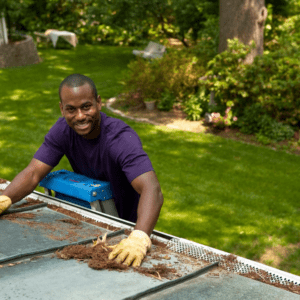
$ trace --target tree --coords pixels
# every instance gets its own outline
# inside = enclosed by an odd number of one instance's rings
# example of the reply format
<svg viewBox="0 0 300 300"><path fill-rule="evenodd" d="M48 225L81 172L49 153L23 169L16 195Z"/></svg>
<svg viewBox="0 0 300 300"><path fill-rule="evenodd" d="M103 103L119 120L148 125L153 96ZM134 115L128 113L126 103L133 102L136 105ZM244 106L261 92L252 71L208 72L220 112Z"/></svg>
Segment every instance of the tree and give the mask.
<svg viewBox="0 0 300 300"><path fill-rule="evenodd" d="M146 39L149 30L160 31L165 37L178 39L187 47L186 37L189 33L193 40L197 39L199 30L205 26L203 24L206 19L208 14L217 14L218 0L208 0L204 1L192 0L154 0L150 1L146 0L97 0L90 10L90 15L94 17L94 21L98 21L103 24L109 25L113 28L123 28L132 33L139 32L143 32Z"/></svg>
<svg viewBox="0 0 300 300"><path fill-rule="evenodd" d="M246 58L245 63L252 63L255 56L263 54L263 47L264 25L267 15L267 11L264 0L220 0L220 24L219 52L223 52L227 47L227 39L237 38L242 42L248 46L254 40L256 46Z"/></svg>
<svg viewBox="0 0 300 300"><path fill-rule="evenodd" d="M12 30L14 26L17 22L16 21L20 18L21 18L24 11L27 7L33 3L33 0L22 0L24 1L12 0L9 1L5 0L0 0L0 12L3 12L6 20L7 24L8 35L11 36L12 34Z"/></svg>

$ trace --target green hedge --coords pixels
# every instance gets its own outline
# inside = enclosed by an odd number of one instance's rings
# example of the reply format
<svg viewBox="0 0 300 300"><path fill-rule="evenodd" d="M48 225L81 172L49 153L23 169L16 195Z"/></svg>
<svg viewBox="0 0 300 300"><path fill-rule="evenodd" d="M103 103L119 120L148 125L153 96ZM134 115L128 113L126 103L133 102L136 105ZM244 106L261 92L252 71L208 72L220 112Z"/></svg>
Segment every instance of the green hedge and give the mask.
<svg viewBox="0 0 300 300"><path fill-rule="evenodd" d="M295 126L300 125L300 59L293 57L287 57L283 51L270 52L261 56L257 56L251 65L242 64L242 62L251 49L251 46L245 46L236 39L229 41L228 50L215 56L208 64L207 80L199 83L207 89L215 92L217 104L225 106L228 101L233 101L234 105L233 109L237 116L242 116L244 112L245 108L255 103L260 103L266 113L279 122Z"/></svg>

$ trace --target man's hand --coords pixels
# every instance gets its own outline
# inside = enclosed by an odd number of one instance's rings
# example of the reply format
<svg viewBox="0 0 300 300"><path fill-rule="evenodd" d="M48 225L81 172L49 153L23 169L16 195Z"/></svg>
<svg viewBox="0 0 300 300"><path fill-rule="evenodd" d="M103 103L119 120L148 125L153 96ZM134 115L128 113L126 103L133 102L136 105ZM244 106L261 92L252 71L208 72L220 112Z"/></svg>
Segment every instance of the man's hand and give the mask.
<svg viewBox="0 0 300 300"><path fill-rule="evenodd" d="M0 215L11 206L12 202L10 198L4 195L1 195L0 198Z"/></svg>
<svg viewBox="0 0 300 300"><path fill-rule="evenodd" d="M116 257L115 261L120 263L125 262L123 263L129 266L132 262L132 267L136 267L140 266L142 261L146 255L147 251L151 248L151 241L148 235L144 232L140 230L134 230L127 238L122 240L119 244L115 246L113 251L109 254L109 259L112 259Z"/></svg>

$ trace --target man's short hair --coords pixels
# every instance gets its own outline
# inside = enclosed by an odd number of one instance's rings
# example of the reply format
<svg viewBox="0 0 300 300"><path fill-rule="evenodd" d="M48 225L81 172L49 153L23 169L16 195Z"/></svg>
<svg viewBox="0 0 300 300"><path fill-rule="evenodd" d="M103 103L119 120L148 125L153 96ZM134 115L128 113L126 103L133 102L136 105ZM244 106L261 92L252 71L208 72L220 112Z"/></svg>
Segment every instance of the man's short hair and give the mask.
<svg viewBox="0 0 300 300"><path fill-rule="evenodd" d="M59 92L60 102L61 100L61 91L64 86L73 87L71 88L77 87L84 86L82 85L88 84L91 88L96 101L98 96L97 94L97 90L93 80L86 76L81 74L79 74L75 73L77 74L72 74L65 78L61 83L59 87Z"/></svg>

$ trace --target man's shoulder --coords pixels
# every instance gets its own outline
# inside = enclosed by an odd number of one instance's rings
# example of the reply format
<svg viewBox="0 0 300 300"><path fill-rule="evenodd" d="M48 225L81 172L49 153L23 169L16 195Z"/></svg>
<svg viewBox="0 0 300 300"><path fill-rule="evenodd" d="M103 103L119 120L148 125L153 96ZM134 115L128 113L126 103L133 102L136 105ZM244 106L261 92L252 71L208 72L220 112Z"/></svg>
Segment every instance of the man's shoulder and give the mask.
<svg viewBox="0 0 300 300"><path fill-rule="evenodd" d="M139 137L137 133L128 125L124 121L110 117L104 116L103 128L101 127L101 131L103 129L102 137L103 137L102 142L106 141L105 142L106 148L111 150L113 152L122 152L127 151L128 148L137 147L141 147L141 142Z"/></svg>
<svg viewBox="0 0 300 300"><path fill-rule="evenodd" d="M119 119L112 117L111 117L106 114L102 112L100 112L101 116L101 120L102 120L105 127L106 127L117 125L121 125L119 124L125 125L129 127L125 122Z"/></svg>
<svg viewBox="0 0 300 300"><path fill-rule="evenodd" d="M113 138L120 137L124 134L131 132L135 133L135 131L128 125L123 121L122 120L107 116L107 115L101 112L101 120L103 120L103 126L100 126L103 128L101 128L107 136Z"/></svg>
<svg viewBox="0 0 300 300"><path fill-rule="evenodd" d="M62 135L64 135L68 134L69 130L69 127L67 123L64 118L60 117L51 128L48 133L48 136L56 137L56 138Z"/></svg>
<svg viewBox="0 0 300 300"><path fill-rule="evenodd" d="M52 127L63 127L68 126L66 121L65 118L61 117L59 117Z"/></svg>

